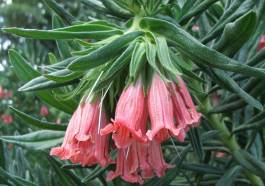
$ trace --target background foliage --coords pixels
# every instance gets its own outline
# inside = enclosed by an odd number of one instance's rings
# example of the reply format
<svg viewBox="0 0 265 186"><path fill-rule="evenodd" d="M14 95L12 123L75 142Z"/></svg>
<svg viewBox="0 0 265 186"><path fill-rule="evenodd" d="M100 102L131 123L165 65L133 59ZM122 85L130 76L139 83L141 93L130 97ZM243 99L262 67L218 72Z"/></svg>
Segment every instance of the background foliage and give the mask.
<svg viewBox="0 0 265 186"><path fill-rule="evenodd" d="M207 55L207 49L203 48L198 44L188 45L188 41L193 42L191 36L175 37L178 31L166 32L161 32L174 41L170 47L174 48L174 42L179 44L176 48L183 50L188 57L188 61L194 62L193 69L194 75L203 81L203 86L190 83L190 89L199 104L200 111L205 115L200 128L191 130L187 139L183 143L167 141L163 146L166 160L175 164L174 168L168 170L166 176L160 179L156 178L150 180L144 185L262 185L265 178L264 148L265 137L264 133L265 113L263 109L265 96L264 83L264 72L265 48L261 49L260 43L265 27L265 2L261 0L170 0L161 2L161 12L155 17L183 28L199 41L208 47L223 54ZM25 88L25 83L45 73L50 70L43 66L80 54L74 53L82 48L76 40L60 40L55 41L26 39L1 32L1 42L0 85L6 91L12 91L12 96L0 97L0 115L10 115L14 118L12 123L8 125L0 120L1 137L0 148L0 184L9 185L131 185L119 179L106 183L105 178L106 170L99 167L83 167L60 161L48 155L49 148L57 144L62 140L66 126L63 124L68 122L71 113L75 108L78 96L71 101L58 101L55 96L57 91L63 91L72 90L72 87L62 88L53 88L51 83L44 86L40 83L36 83ZM108 1L89 0L75 1L57 1L57 5L54 0L32 1L12 0L14 1L0 1L0 21L1 27L18 27L42 29L52 29L56 23L67 25L76 24L81 21L89 21L97 19L103 19L122 26L129 19L131 15L108 6ZM44 104L49 109L49 115L41 116L40 109ZM25 92L21 93L16 91L23 86ZM157 32L161 31L154 26L150 28ZM247 68L241 64L246 64L256 69ZM42 88L53 89L53 94ZM57 124L59 119L61 124Z"/></svg>

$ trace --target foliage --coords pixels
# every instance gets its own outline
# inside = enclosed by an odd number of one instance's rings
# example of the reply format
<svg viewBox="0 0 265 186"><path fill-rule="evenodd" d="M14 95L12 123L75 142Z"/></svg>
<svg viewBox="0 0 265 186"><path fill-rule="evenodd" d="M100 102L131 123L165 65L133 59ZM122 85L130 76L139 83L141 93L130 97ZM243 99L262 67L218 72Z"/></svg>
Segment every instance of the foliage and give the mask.
<svg viewBox="0 0 265 186"><path fill-rule="evenodd" d="M30 26L26 28L10 27L1 29L7 33L36 40L24 44L9 40L24 49L19 52L15 49L8 50L9 61L20 82L11 86L20 86L19 90L26 94L28 99L17 93L17 101L8 112L5 107L2 111L16 114L21 120L16 127L19 132L6 132L1 136L0 151L0 183L10 185L134 185L118 179L109 182L105 181L106 173L113 169L113 165L103 168L96 166L85 167L65 161L60 161L48 155L49 149L63 141L65 125L55 125L53 116L43 121L30 112L40 103L30 99L35 95L42 102L50 106L54 116L59 112L65 122L78 106L78 102L93 93L97 97L101 97L110 118L114 118L115 106L123 88L137 81L139 76L143 76L145 91L150 87L150 72L154 71L167 82L175 78L177 74L183 76L196 103L203 117L199 128L191 128L184 142L173 139L165 141L162 146L166 161L176 165L167 171L163 178L153 178L145 181L145 185L264 185L265 174L264 153L265 142L264 127L265 115L263 110L265 94L264 86L265 70L263 65L265 50L259 42L265 27L264 17L265 11L265 2L261 0L177 0L136 0L83 0L73 7L63 1L60 5L53 0L42 0L51 12L52 22L49 26ZM41 24L47 23L46 19L39 15L34 17ZM20 101L25 101L31 108L22 109ZM26 2L19 11L31 10ZM29 124L30 129L23 126L23 122ZM11 151L9 143L16 144ZM14 2L12 9L18 8ZM34 48L29 52L24 48ZM4 13L8 15L9 10L5 9ZM11 82L5 79L6 85ZM63 5L70 7L65 9ZM5 34L5 38L11 37Z"/></svg>

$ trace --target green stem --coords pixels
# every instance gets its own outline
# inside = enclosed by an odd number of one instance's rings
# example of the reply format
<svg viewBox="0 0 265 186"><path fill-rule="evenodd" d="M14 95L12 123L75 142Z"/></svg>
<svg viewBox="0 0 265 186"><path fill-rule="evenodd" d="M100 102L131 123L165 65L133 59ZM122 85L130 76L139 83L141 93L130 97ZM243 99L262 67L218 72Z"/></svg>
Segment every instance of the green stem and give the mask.
<svg viewBox="0 0 265 186"><path fill-rule="evenodd" d="M239 162L238 160L238 156L235 155L235 152L240 149L240 147L237 142L235 138L230 132L221 118L222 118L220 114L208 114L208 113L212 108L211 104L210 103L210 99L208 98L207 97L205 101L204 99L204 103L201 107L201 111L204 115L208 121L215 130L219 131L219 135L222 141L227 148L228 148L235 159L235 160ZM264 184L262 180L257 176L253 174L249 171L248 170L244 170L244 173L252 184L252 185L259 186L264 186Z"/></svg>

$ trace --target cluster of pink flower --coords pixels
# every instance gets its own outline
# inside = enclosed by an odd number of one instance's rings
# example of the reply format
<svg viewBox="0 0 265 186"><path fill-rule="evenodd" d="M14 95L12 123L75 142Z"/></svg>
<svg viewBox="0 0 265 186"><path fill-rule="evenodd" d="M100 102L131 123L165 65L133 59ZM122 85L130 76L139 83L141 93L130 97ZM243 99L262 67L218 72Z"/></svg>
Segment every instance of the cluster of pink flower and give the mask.
<svg viewBox="0 0 265 186"><path fill-rule="evenodd" d="M99 101L91 103L87 102L80 104L71 119L67 129L63 144L59 147L52 148L50 154L60 157L63 160L69 159L74 163L79 163L88 166L97 163L104 167L112 163L116 163L116 171L110 171L107 175L107 180L111 180L119 176L126 181L134 183L143 183L145 179L151 178L155 175L159 177L164 176L166 169L173 167L165 162L161 148L161 143L172 136L180 141L184 141L185 135L189 128L197 126L200 120L201 114L197 112L191 97L182 79L177 77L178 83L165 83L159 76L155 74L146 97L144 93L142 84L140 80L124 89L120 97L116 107L115 116L111 123L107 123L106 114ZM109 135L112 134L112 138L117 149L117 156L115 161L110 158L109 153Z"/></svg>

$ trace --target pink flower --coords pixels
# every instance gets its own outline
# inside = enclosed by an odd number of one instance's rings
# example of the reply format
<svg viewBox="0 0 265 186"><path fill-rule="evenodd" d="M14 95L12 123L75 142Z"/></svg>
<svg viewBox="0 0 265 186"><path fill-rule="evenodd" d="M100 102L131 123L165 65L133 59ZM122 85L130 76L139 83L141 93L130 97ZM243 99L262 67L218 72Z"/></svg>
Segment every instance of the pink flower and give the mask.
<svg viewBox="0 0 265 186"><path fill-rule="evenodd" d="M61 118L56 118L55 123L59 125L60 123L61 125Z"/></svg>
<svg viewBox="0 0 265 186"><path fill-rule="evenodd" d="M161 177L165 175L165 171L169 168L173 168L175 166L166 163L164 159L163 154L161 149L161 145L155 141L151 141L149 144L148 151L148 161L151 166L152 164L152 167L154 171L158 177Z"/></svg>
<svg viewBox="0 0 265 186"><path fill-rule="evenodd" d="M192 26L192 30L193 32L197 32L201 30L200 29L199 25L196 25L196 24Z"/></svg>
<svg viewBox="0 0 265 186"><path fill-rule="evenodd" d="M257 51L261 50L264 46L265 48L265 36L263 36L265 35L261 36L257 49Z"/></svg>
<svg viewBox="0 0 265 186"><path fill-rule="evenodd" d="M123 91L121 95L117 104L115 115L115 119L112 124L108 124L105 128L101 130L101 134L104 135L112 132L113 133L112 137L115 143L118 148L125 148L135 140L142 142L146 142L146 139L140 128L141 128L141 125L146 125L147 118L145 115L145 99L143 90L142 85L140 80L138 80L135 85L130 85L125 89Z"/></svg>
<svg viewBox="0 0 265 186"><path fill-rule="evenodd" d="M40 115L44 117L48 116L49 115L49 111L47 107L43 105L42 105L40 109Z"/></svg>
<svg viewBox="0 0 265 186"><path fill-rule="evenodd" d="M86 103L79 105L79 106L73 115L70 121L65 135L63 144L59 147L52 148L50 154L60 157L63 160L69 159L74 163L79 163L84 166L87 165L92 165L98 163L103 167L109 164L111 161L108 154L108 136L101 136L98 131L107 124L106 115L103 110L100 117L100 106L98 101L94 103Z"/></svg>
<svg viewBox="0 0 265 186"><path fill-rule="evenodd" d="M1 118L3 122L3 123L7 124L11 124L13 122L13 118L12 115L7 114L3 114L1 117Z"/></svg>
<svg viewBox="0 0 265 186"><path fill-rule="evenodd" d="M196 111L196 107L195 106L184 82L181 78L182 77L177 76L178 84L171 83L172 99L174 104L174 108L177 125L183 128L187 131L190 125L191 126L197 126L199 122L201 115L201 114Z"/></svg>
<svg viewBox="0 0 265 186"><path fill-rule="evenodd" d="M128 182L134 183L138 183L142 184L145 180L143 179L152 178L155 172L158 177L164 176L166 169L174 167L166 163L163 157L160 144L154 141L153 142L143 143L135 142L131 144L128 148L122 149L118 149L118 153L116 163L116 171L110 171L107 175L107 180L109 181L119 176L124 180Z"/></svg>
<svg viewBox="0 0 265 186"><path fill-rule="evenodd" d="M174 123L174 120L173 105L170 93L166 85L162 79L156 74L153 77L152 83L148 94L148 107L149 115L151 122L151 130L148 130L146 134L149 140L153 140L154 137L159 143L160 143L169 138L171 134L172 135L175 136L178 140L183 141L185 136L185 132L183 128L177 128Z"/></svg>

